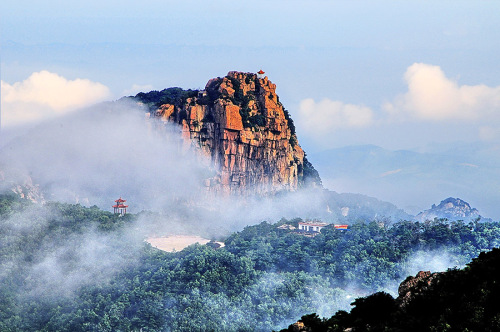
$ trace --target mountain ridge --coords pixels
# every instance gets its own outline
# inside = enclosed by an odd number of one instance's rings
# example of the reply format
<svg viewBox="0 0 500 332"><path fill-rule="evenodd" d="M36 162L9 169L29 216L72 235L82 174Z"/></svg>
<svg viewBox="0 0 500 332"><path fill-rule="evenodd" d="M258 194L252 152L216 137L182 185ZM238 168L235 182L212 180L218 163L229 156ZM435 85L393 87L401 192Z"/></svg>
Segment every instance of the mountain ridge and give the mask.
<svg viewBox="0 0 500 332"><path fill-rule="evenodd" d="M495 146L484 142L473 145L456 142L448 144L446 148L435 145L423 149L393 150L373 145L364 145L350 146L311 153L308 156L321 175L324 185L340 192L359 192L391 202L404 209L409 213L415 215L428 208L434 203L451 196L464 198L480 210L482 214L497 220L499 213L497 202L499 198L498 189L500 173L498 168L494 166L498 161L498 154ZM484 183L480 188L476 183Z"/></svg>

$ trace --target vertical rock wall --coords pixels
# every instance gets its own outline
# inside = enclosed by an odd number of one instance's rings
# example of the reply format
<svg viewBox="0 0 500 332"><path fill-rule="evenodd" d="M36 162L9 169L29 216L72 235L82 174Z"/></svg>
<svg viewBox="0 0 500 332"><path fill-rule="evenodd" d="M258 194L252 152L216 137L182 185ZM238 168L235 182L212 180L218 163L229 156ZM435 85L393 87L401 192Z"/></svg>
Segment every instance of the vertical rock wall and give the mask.
<svg viewBox="0 0 500 332"><path fill-rule="evenodd" d="M254 73L230 72L225 77L212 79L208 82L204 91L200 91L196 97L188 98L179 105L163 104L152 114L155 118L164 122L172 122L180 124L185 145L192 147L211 159L218 172L216 176L206 181L206 185L210 190L228 194L263 193L283 190L294 191L304 184L303 174L304 154L290 125L285 111L276 94L276 86L266 77L260 80Z"/></svg>

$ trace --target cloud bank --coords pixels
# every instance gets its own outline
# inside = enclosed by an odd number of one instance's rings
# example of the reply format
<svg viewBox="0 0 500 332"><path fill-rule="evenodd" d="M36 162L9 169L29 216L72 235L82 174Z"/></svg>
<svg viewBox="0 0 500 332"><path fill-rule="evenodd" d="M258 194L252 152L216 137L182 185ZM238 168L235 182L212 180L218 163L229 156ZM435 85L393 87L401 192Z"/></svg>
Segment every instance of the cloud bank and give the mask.
<svg viewBox="0 0 500 332"><path fill-rule="evenodd" d="M460 85L454 80L448 78L440 67L422 63L413 63L407 70L404 76L408 89L406 93L396 97L392 103L386 104L382 107L392 115L407 117L419 120L430 121L466 121L485 120L494 115L498 120L498 115L493 113L500 108L500 87L489 87L485 85Z"/></svg>
<svg viewBox="0 0 500 332"><path fill-rule="evenodd" d="M457 80L447 77L442 69L438 66L422 63L415 63L408 67L404 75L404 79L407 89L406 93L388 98L389 102L384 103L377 109L368 107L361 104L347 104L340 101L335 101L324 99L318 102L312 99L305 99L300 102L298 124L303 133L318 142L330 142L332 135L338 134L347 137L351 136L355 138L367 134L369 130L373 138L366 138L371 144L374 138L385 136L389 133L394 136L408 134L403 130L398 132L400 125L411 126L420 126L422 138L427 137L432 130L436 133L439 126L446 125L448 129L455 125L457 134L465 129L471 133L470 137L481 140L491 141L500 139L500 86L492 87L483 84L473 85L460 85ZM463 139L458 135L455 139Z"/></svg>
<svg viewBox="0 0 500 332"><path fill-rule="evenodd" d="M205 171L192 156L181 151L178 142L178 128L167 126L161 133L151 129L151 124L144 119L144 110L133 102L120 101L100 104L59 117L56 121L47 121L30 130L27 134L19 137L9 143L1 150L0 163L7 177L10 173L22 173L29 174L35 182L51 194L46 199L67 202L88 202L102 207L111 206L109 202L121 195L136 202L135 207L145 209L155 206L164 206L168 196L194 197L195 189L208 175L199 173Z"/></svg>
<svg viewBox="0 0 500 332"><path fill-rule="evenodd" d="M81 79L69 80L57 74L44 70L32 74L24 81L11 84L1 81L2 126L10 127L44 119L68 113L82 107L88 106L111 98L111 92L105 85L85 79Z"/></svg>
<svg viewBox="0 0 500 332"><path fill-rule="evenodd" d="M326 98L319 102L315 102L313 99L305 99L300 103L298 120L305 130L310 134L317 136L321 136L328 133L333 130L347 128L361 128L369 126L373 123L373 111L368 107L360 105L346 104L339 101L334 101Z"/></svg>

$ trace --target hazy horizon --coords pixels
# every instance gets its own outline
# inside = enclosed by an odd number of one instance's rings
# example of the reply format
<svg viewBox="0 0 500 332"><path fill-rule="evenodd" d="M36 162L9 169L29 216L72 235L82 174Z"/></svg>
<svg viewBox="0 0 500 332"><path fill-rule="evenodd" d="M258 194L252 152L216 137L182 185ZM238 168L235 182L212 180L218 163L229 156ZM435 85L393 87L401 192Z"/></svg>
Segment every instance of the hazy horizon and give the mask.
<svg viewBox="0 0 500 332"><path fill-rule="evenodd" d="M280 99L295 121L299 142L314 163L315 156L321 152L348 146L372 144L392 151L407 150L422 153L446 147L453 149L477 146L476 150L463 149L464 160L477 154L484 145L495 151L500 145L500 96L499 63L495 60L500 48L496 33L500 25L497 15L500 4L495 2L440 1L409 1L402 3L386 1L319 1L258 1L250 3L188 1L104 2L93 1L62 3L56 1L1 4L1 120L3 133L17 132L19 128L59 117L103 101L113 100L142 91L157 90L175 86L196 89L203 88L208 80L233 70L255 72L262 68L277 87ZM490 207L500 194L484 176L463 186L460 177L443 198L439 190L425 196L409 187L397 194L426 209L449 196L461 196L483 212L479 194L486 185ZM325 178L333 190L374 195L382 199L390 198L390 185L376 190L346 182L336 186L333 178ZM478 167L497 168L500 159L487 159L494 166L477 163ZM489 207L485 210L495 218L500 216ZM384 172L397 170L389 164ZM467 195L470 185L474 196Z"/></svg>

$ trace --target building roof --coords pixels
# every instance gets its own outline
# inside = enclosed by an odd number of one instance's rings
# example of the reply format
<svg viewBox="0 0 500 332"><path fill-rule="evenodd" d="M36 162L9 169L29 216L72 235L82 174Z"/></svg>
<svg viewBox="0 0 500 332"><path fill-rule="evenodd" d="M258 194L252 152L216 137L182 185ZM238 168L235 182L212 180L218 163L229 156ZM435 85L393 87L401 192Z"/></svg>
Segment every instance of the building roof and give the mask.
<svg viewBox="0 0 500 332"><path fill-rule="evenodd" d="M265 73L262 69L257 73L261 75Z"/></svg>
<svg viewBox="0 0 500 332"><path fill-rule="evenodd" d="M118 204L116 205L111 206L114 208L127 208L128 206L129 205Z"/></svg>
<svg viewBox="0 0 500 332"><path fill-rule="evenodd" d="M327 223L316 221L308 221L304 222L300 222L297 224L301 225L314 226L318 226L323 227L328 225Z"/></svg>
<svg viewBox="0 0 500 332"><path fill-rule="evenodd" d="M120 198L116 200L114 201L118 203L125 202L127 201L125 200L124 200L120 197Z"/></svg>

